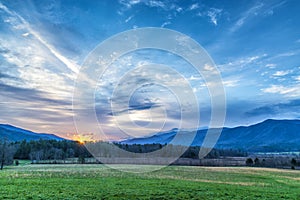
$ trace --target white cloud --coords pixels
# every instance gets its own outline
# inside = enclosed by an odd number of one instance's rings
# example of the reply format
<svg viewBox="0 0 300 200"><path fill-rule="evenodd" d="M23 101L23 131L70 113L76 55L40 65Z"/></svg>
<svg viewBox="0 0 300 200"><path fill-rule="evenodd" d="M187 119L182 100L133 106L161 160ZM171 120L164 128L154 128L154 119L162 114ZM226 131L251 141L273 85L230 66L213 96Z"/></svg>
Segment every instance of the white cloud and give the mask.
<svg viewBox="0 0 300 200"><path fill-rule="evenodd" d="M193 4L189 7L189 10L194 10L198 8L199 8L199 4L197 3Z"/></svg>
<svg viewBox="0 0 300 200"><path fill-rule="evenodd" d="M164 22L161 26L162 28L166 27L166 26L171 24L171 22L167 21L168 22Z"/></svg>
<svg viewBox="0 0 300 200"><path fill-rule="evenodd" d="M236 31L243 26L246 21L253 16L256 16L260 10L264 5L263 3L260 3L252 7L242 14L242 15L237 21L231 29L231 32L235 32Z"/></svg>
<svg viewBox="0 0 300 200"><path fill-rule="evenodd" d="M237 69L241 69L248 65L257 63L258 62L266 56L267 56L267 54L263 54L261 55L251 56L238 58L227 63L218 65L218 67L222 72L234 70L235 72Z"/></svg>
<svg viewBox="0 0 300 200"><path fill-rule="evenodd" d="M238 84L239 80L225 80L227 81L223 81L223 85L226 87L234 87L238 86Z"/></svg>
<svg viewBox="0 0 300 200"><path fill-rule="evenodd" d="M189 79L191 81L196 80L200 80L203 79L199 76L196 76L192 75Z"/></svg>
<svg viewBox="0 0 300 200"><path fill-rule="evenodd" d="M288 86L278 85L271 85L271 86L267 88L261 89L264 93L268 93L279 94L289 97L300 97L300 90L299 92L300 85L295 85L287 87Z"/></svg>
<svg viewBox="0 0 300 200"><path fill-rule="evenodd" d="M141 2L140 0L131 0L129 1L131 5L133 5L137 4Z"/></svg>
<svg viewBox="0 0 300 200"><path fill-rule="evenodd" d="M212 71L216 69L212 66L207 64L204 65L204 70L208 71Z"/></svg>
<svg viewBox="0 0 300 200"><path fill-rule="evenodd" d="M22 34L23 37L27 37L31 34L27 32L27 33Z"/></svg>
<svg viewBox="0 0 300 200"><path fill-rule="evenodd" d="M210 20L216 27L218 24L217 17L221 14L222 10L222 9L211 8L208 12L207 15L210 19Z"/></svg>
<svg viewBox="0 0 300 200"><path fill-rule="evenodd" d="M177 6L176 11L179 12L183 11L183 8L179 7L178 8Z"/></svg>
<svg viewBox="0 0 300 200"><path fill-rule="evenodd" d="M287 52L279 54L278 53L277 57L288 57L296 55L296 52Z"/></svg>
<svg viewBox="0 0 300 200"><path fill-rule="evenodd" d="M265 65L265 66L271 69L275 68L276 66L276 64L270 63L268 64Z"/></svg>
<svg viewBox="0 0 300 200"><path fill-rule="evenodd" d="M279 1L279 3L276 3L272 5L267 5L266 11L265 9L263 12L263 16L271 16L273 15L275 11L274 10L283 5L287 2L285 1ZM272 4L272 2L267 2L270 3Z"/></svg>
<svg viewBox="0 0 300 200"><path fill-rule="evenodd" d="M32 35L42 44L58 59L67 67L72 71L72 72L77 73L79 69L79 67L75 62L70 60L57 51L54 47L50 44L36 31L32 28L31 27L29 23L22 17L16 13L12 11L10 11L7 7L0 3L0 8L20 21L20 23L14 26L16 28L17 26L17 29L25 29L28 31L27 33Z"/></svg>
<svg viewBox="0 0 300 200"><path fill-rule="evenodd" d="M159 7L165 9L166 8L166 4L165 6L164 2L156 0L149 0L151 1L146 1L146 5L148 5L150 7Z"/></svg>
<svg viewBox="0 0 300 200"><path fill-rule="evenodd" d="M132 7L138 4L142 4L148 7L153 8L158 8L162 9L166 11L175 11L171 14L175 16L177 15L175 14L182 12L183 10L184 9L171 1L150 0L149 0L119 0L119 3L124 6L119 10L116 12L120 15L124 15L124 12L134 8Z"/></svg>
<svg viewBox="0 0 300 200"><path fill-rule="evenodd" d="M296 76L298 77L295 77L295 80L298 82L300 82L300 76Z"/></svg>
<svg viewBox="0 0 300 200"><path fill-rule="evenodd" d="M127 7L127 8L131 8L132 6L140 3L142 1L138 0L119 0L119 3Z"/></svg>
<svg viewBox="0 0 300 200"><path fill-rule="evenodd" d="M0 9L4 10L5 12L11 15L15 14L14 13L10 11L7 7L0 2Z"/></svg>
<svg viewBox="0 0 300 200"><path fill-rule="evenodd" d="M13 33L5 34L5 31L1 33L0 42L0 48L8 49L7 53L3 54L3 62L5 62L9 69L8 73L12 78L7 78L4 83L9 86L35 91L44 99L49 99L49 101L71 102L73 90L73 81L76 77L76 73L79 67L74 61L70 60L63 55L47 41L22 17L2 4L0 2L0 10L5 11L7 15L9 15L11 20L7 21L7 29L13 30ZM21 107L27 108L30 103L37 103L42 115L42 112L50 111L49 110L51 106L44 103L36 102L34 98L31 102L19 102L19 105L14 109L18 109ZM57 117L62 116L61 113L66 112L63 105L61 105L61 112L57 109ZM14 31L15 27L22 27L19 29ZM49 33L48 37L52 37ZM19 101L14 99L13 101ZM14 94L13 91L10 93ZM24 112L27 113L26 109Z"/></svg>
<svg viewBox="0 0 300 200"><path fill-rule="evenodd" d="M135 16L133 15L129 16L125 21L125 23L127 23Z"/></svg>
<svg viewBox="0 0 300 200"><path fill-rule="evenodd" d="M291 71L292 70L288 70L284 71L277 71L272 75L275 76L283 76L288 75Z"/></svg>
<svg viewBox="0 0 300 200"><path fill-rule="evenodd" d="M43 91L47 91L48 95L48 98L55 99L69 99L72 97L72 93L73 89L72 84L68 85L63 77L57 74L53 73L48 70L43 68L30 66L31 67L25 67L19 68L20 77L25 83L27 88L37 89Z"/></svg>
<svg viewBox="0 0 300 200"><path fill-rule="evenodd" d="M273 62L271 61L279 58L286 57L294 56L300 54L300 50L295 50L293 51L289 51L280 53L270 57L266 60L269 62ZM271 69L272 68L274 68L278 65L274 64L270 64Z"/></svg>

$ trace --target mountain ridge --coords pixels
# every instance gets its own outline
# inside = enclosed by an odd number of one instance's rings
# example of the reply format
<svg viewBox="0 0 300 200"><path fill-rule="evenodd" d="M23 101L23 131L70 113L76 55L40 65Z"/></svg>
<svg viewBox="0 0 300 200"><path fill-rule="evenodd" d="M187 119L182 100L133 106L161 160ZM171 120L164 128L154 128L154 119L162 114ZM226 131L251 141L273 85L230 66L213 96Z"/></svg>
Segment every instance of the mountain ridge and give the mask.
<svg viewBox="0 0 300 200"><path fill-rule="evenodd" d="M28 130L18 127L14 126L10 124L0 124L0 140L5 140L9 141L14 142L25 140L29 141L32 140L37 140L41 139L46 140L56 140L60 141L65 140L67 139L58 136L54 134L44 133L38 133Z"/></svg>
<svg viewBox="0 0 300 200"><path fill-rule="evenodd" d="M214 148L225 149L236 149L245 151L258 152L294 151L300 151L300 120L282 119L268 119L261 122L247 126L239 126L231 128L226 127L222 128L221 134ZM155 143L166 144L171 143L176 145L180 145L185 142L179 143L173 143L172 140L178 132L175 128L171 130L157 133L149 137L128 139L120 142L126 144L150 144ZM195 134L195 136L191 146L202 146L202 144L208 129L203 129L197 130L191 131L181 131L179 137L182 137L178 140L183 142L188 135Z"/></svg>

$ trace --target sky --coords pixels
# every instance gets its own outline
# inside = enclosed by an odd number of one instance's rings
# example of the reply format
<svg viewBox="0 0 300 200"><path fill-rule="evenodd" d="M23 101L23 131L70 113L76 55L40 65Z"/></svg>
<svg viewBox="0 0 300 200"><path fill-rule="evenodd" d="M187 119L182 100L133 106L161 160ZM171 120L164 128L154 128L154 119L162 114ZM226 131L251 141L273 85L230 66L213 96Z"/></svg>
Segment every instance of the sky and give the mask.
<svg viewBox="0 0 300 200"><path fill-rule="evenodd" d="M181 33L191 38L202 46L213 61L222 78L226 99L226 116L224 126L230 127L253 124L270 118L277 119L300 119L300 112L300 2L296 0L281 0L257 1L252 0L230 1L213 1L114 0L92 1L94 0L62 1L0 0L0 123L10 124L38 132L55 133L61 136L72 138L77 134L74 119L80 115L88 115L81 123L79 136L88 139L94 139L95 130L90 129L94 122L88 113L89 105L81 106L79 111L73 108L72 101L78 75L82 73L82 66L90 54L97 46L111 37L124 31L148 27L167 28ZM188 129L209 126L211 114L211 97L203 78L188 62L177 55L158 49L140 49L121 56L113 62L98 81L94 90L94 108L98 122L102 128L108 135L108 139L123 139L129 137L138 137L153 133L178 127ZM177 96L168 87L153 83L153 77L165 84L176 86L184 92L183 83L189 84L194 94L198 99L198 105L180 107ZM181 126L182 110L188 110L190 114ZM200 124L190 123L198 111L200 115ZM124 75L126 84L118 84ZM147 70L139 67L149 65ZM127 91L132 93L125 98ZM117 87L119 93L113 94ZM133 93L131 87L137 87ZM157 65L162 66L158 70ZM111 105L115 106L113 111Z"/></svg>

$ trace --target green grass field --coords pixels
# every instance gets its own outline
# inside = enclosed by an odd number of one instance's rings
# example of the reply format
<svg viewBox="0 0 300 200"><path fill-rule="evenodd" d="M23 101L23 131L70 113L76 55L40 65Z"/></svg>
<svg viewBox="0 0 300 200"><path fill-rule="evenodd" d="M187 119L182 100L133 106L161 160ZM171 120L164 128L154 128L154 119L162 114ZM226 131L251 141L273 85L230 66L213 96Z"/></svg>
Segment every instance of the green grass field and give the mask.
<svg viewBox="0 0 300 200"><path fill-rule="evenodd" d="M111 169L102 165L32 165L23 163L19 166L6 167L3 171L0 171L0 199L300 199L300 171L256 168L247 168L237 167L238 168L215 167L169 166L161 170L149 173L141 173L133 174ZM151 169L154 166L143 166ZM120 168L129 166L119 165Z"/></svg>

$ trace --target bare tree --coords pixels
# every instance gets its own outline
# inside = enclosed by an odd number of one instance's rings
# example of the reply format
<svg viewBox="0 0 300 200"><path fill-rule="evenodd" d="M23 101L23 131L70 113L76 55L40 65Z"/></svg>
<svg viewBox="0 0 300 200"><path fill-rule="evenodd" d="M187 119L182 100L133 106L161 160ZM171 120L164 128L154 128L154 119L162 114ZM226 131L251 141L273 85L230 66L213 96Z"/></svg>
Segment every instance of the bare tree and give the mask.
<svg viewBox="0 0 300 200"><path fill-rule="evenodd" d="M29 157L32 162L32 163L37 162L41 160L43 160L43 151L41 150L37 151L34 151L30 152Z"/></svg>
<svg viewBox="0 0 300 200"><path fill-rule="evenodd" d="M4 139L4 141L0 141L0 170L2 170L4 166L4 165L8 165L13 164L13 158L15 151L15 147L11 144L7 143Z"/></svg>

